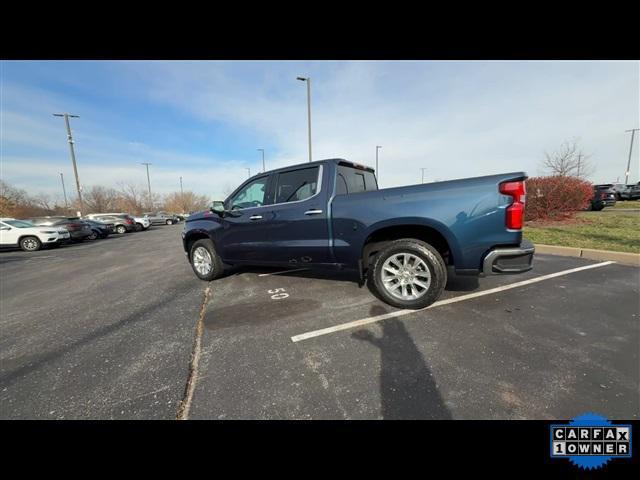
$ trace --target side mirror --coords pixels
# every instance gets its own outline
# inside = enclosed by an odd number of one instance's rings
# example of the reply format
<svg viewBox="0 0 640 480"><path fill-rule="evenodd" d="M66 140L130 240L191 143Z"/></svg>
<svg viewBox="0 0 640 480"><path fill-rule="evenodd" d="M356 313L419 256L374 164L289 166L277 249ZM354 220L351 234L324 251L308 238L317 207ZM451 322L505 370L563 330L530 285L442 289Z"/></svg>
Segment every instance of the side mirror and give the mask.
<svg viewBox="0 0 640 480"><path fill-rule="evenodd" d="M2 226L1 228L0 226L0 230L11 230L11 227L6 226Z"/></svg>
<svg viewBox="0 0 640 480"><path fill-rule="evenodd" d="M210 210L215 213L217 213L221 215L224 213L225 209L224 202L222 201L213 201L210 207Z"/></svg>

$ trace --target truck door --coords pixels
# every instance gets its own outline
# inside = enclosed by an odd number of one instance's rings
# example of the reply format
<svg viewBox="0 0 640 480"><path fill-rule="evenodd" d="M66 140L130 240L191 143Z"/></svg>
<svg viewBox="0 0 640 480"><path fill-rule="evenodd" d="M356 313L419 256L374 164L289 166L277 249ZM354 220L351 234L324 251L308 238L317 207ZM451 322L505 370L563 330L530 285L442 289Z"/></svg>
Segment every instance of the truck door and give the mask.
<svg viewBox="0 0 640 480"><path fill-rule="evenodd" d="M271 258L279 263L299 266L310 263L316 264L331 263L327 214L327 188L329 171L320 164L307 167L299 167L275 173L272 180L274 196L274 202L270 209L271 215L269 234Z"/></svg>
<svg viewBox="0 0 640 480"><path fill-rule="evenodd" d="M246 262L270 262L270 247L268 239L269 223L271 219L271 213L268 206L271 202L267 194L269 175L265 175L252 180L241 187L226 203L226 209L231 211L225 215L222 230L219 237L222 258L229 261Z"/></svg>

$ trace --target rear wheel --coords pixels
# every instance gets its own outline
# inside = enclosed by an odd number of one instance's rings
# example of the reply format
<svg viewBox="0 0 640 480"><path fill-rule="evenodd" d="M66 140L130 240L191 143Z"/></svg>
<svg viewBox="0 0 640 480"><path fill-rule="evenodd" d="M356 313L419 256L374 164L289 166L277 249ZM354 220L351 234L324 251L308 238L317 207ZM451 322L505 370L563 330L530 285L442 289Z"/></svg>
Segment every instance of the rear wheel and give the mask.
<svg viewBox="0 0 640 480"><path fill-rule="evenodd" d="M447 282L447 268L439 252L429 244L415 239L401 239L389 243L376 257L369 279L375 292L382 300L391 305L399 308L416 309L427 307L439 298Z"/></svg>
<svg viewBox="0 0 640 480"><path fill-rule="evenodd" d="M210 239L200 239L193 243L190 250L190 260L194 273L202 280L210 281L220 277L223 273L223 265L221 260L215 251L213 243Z"/></svg>
<svg viewBox="0 0 640 480"><path fill-rule="evenodd" d="M174 223L173 220L169 219L167 221L166 219L166 224L168 225L172 225Z"/></svg>
<svg viewBox="0 0 640 480"><path fill-rule="evenodd" d="M99 234L96 230L92 230L92 232L90 236L88 238L91 240L96 240L98 238Z"/></svg>
<svg viewBox="0 0 640 480"><path fill-rule="evenodd" d="M118 234L122 234L126 233L126 227L123 225L120 225L116 226L115 230Z"/></svg>
<svg viewBox="0 0 640 480"><path fill-rule="evenodd" d="M36 237L29 236L31 237L25 237L21 239L19 243L20 247L23 251L35 251L40 250L42 244L40 240Z"/></svg>

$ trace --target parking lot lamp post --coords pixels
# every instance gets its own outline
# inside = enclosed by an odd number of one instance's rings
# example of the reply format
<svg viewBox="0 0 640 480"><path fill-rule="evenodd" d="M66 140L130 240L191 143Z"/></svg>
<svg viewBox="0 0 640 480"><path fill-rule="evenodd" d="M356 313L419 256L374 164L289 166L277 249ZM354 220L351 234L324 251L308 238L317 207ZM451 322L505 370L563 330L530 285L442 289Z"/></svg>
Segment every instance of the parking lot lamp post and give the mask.
<svg viewBox="0 0 640 480"><path fill-rule="evenodd" d="M426 168L421 168L422 174L422 178L421 183L424 183L424 170L425 172Z"/></svg>
<svg viewBox="0 0 640 480"><path fill-rule="evenodd" d="M307 93L308 127L308 140L309 162L313 161L312 160L312 156L311 125L311 99L310 101L311 93L311 77L297 77L297 80L302 81L307 83Z"/></svg>
<svg viewBox="0 0 640 480"><path fill-rule="evenodd" d="M245 167L248 172L248 178L249 178L251 177L250 168L247 168Z"/></svg>
<svg viewBox="0 0 640 480"><path fill-rule="evenodd" d="M628 183L628 179L630 172L630 167L632 155L632 151L633 147L635 131L636 131L640 130L637 127L636 129L626 130L625 133L631 132L632 133L630 145L628 162L625 174L625 185L629 184Z"/></svg>
<svg viewBox="0 0 640 480"><path fill-rule="evenodd" d="M65 186L64 181L63 174L64 173L60 172L60 176L62 184L63 193L65 204L65 209L68 210L69 208L67 199Z"/></svg>
<svg viewBox="0 0 640 480"><path fill-rule="evenodd" d="M74 149L74 142L72 136L70 127L69 118L79 118L79 116L67 113L54 113L53 116L62 117L65 119L65 123L67 132L67 135L74 172L79 202L81 211L84 210L80 184L77 170L75 154Z"/></svg>
<svg viewBox="0 0 640 480"><path fill-rule="evenodd" d="M266 170L265 163L265 154L264 149L260 148L256 150L262 152L262 160L263 172L267 171Z"/></svg>
<svg viewBox="0 0 640 480"><path fill-rule="evenodd" d="M151 194L150 182L149 169L149 165L153 165L150 163L142 162L141 164L146 166L146 170L148 183L148 201L150 210L154 210L153 209Z"/></svg>
<svg viewBox="0 0 640 480"><path fill-rule="evenodd" d="M182 176L180 176L180 183L181 197L183 212L181 213L184 213L185 209L184 195L183 188Z"/></svg>
<svg viewBox="0 0 640 480"><path fill-rule="evenodd" d="M376 146L376 167L375 171L378 184L379 186L379 176L378 161L378 157L379 149L383 148L380 146Z"/></svg>

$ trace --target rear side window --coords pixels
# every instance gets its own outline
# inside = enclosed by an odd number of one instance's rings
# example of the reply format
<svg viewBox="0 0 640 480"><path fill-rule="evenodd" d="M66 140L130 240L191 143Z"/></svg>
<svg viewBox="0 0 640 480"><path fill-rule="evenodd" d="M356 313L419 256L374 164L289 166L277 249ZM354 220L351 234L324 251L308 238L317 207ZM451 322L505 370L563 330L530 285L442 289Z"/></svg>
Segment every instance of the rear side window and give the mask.
<svg viewBox="0 0 640 480"><path fill-rule="evenodd" d="M318 189L318 178L319 166L310 168L306 168L287 172L279 173L277 177L275 203L285 203L303 200L315 195Z"/></svg>
<svg viewBox="0 0 640 480"><path fill-rule="evenodd" d="M377 190L377 185L374 174L370 171L358 169L339 164L337 168L336 189L336 195L356 193L366 191Z"/></svg>

